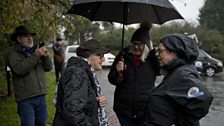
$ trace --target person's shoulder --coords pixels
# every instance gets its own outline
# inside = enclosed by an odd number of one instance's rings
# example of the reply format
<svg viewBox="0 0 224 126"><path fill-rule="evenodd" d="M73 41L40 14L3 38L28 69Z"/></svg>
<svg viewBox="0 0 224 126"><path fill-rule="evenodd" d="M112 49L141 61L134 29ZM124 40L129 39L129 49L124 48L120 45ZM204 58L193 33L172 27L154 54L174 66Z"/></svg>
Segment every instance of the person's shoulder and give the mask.
<svg viewBox="0 0 224 126"><path fill-rule="evenodd" d="M56 43L53 43L53 47L56 46Z"/></svg>
<svg viewBox="0 0 224 126"><path fill-rule="evenodd" d="M70 58L69 58L66 68L67 70L67 68L71 70L83 70L87 68L88 67L89 67L88 63L81 58L77 57L72 57Z"/></svg>
<svg viewBox="0 0 224 126"><path fill-rule="evenodd" d="M12 55L17 53L15 46L11 46L8 48L7 55Z"/></svg>
<svg viewBox="0 0 224 126"><path fill-rule="evenodd" d="M87 78L88 78L88 76L84 69L81 68L76 66L69 66L71 67L66 67L61 77L61 79L66 80L70 80L70 79L75 77L76 78L84 78L82 77Z"/></svg>
<svg viewBox="0 0 224 126"><path fill-rule="evenodd" d="M16 46L14 45L10 46L9 45L8 51L15 51L16 50Z"/></svg>
<svg viewBox="0 0 224 126"><path fill-rule="evenodd" d="M182 66L176 67L173 71L172 73L179 74L184 74L186 69L186 68L183 64Z"/></svg>
<svg viewBox="0 0 224 126"><path fill-rule="evenodd" d="M55 42L52 47L54 50L56 47Z"/></svg>
<svg viewBox="0 0 224 126"><path fill-rule="evenodd" d="M177 68L178 71L187 72L188 71L192 71L194 67L193 64L185 64Z"/></svg>
<svg viewBox="0 0 224 126"><path fill-rule="evenodd" d="M184 64L186 65L183 65L175 69L173 73L174 74L178 76L180 76L176 79L180 78L178 79L183 78L188 78L192 76L193 75L197 75L198 74L196 70L195 70L193 65L189 64Z"/></svg>

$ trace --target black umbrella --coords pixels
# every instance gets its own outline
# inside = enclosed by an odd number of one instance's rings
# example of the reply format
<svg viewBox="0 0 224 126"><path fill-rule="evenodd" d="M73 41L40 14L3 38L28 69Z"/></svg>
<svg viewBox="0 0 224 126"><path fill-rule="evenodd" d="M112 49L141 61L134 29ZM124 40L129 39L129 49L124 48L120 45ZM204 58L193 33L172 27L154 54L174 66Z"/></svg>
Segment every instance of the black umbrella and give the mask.
<svg viewBox="0 0 224 126"><path fill-rule="evenodd" d="M124 25L125 25L142 22L143 21L148 21L157 24L162 24L167 21L175 19L183 19L183 18L178 12L172 4L167 0L74 0L73 5L68 11L67 13L70 14L75 14L83 16L87 18L92 21L105 21L122 23L123 25L122 42L122 47L123 49L124 33Z"/></svg>

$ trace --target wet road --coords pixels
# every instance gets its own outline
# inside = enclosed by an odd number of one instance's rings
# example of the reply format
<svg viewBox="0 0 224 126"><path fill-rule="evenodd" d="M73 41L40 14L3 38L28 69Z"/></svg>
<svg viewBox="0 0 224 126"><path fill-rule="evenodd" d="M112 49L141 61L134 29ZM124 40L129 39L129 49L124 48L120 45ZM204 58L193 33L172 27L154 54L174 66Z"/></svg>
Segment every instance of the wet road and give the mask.
<svg viewBox="0 0 224 126"><path fill-rule="evenodd" d="M214 98L213 102L208 115L201 120L201 126L224 126L224 72L221 73L216 75L217 76L212 77L208 77L202 76L202 79L208 87Z"/></svg>
<svg viewBox="0 0 224 126"><path fill-rule="evenodd" d="M201 122L201 126L224 126L224 72L221 73L216 75L217 76L211 77L201 76L202 79L208 87L214 98L212 105L209 112L200 122ZM98 72L97 75L101 84L102 89L103 93L107 98L108 102L108 107L106 108L110 110L108 111L111 111L113 104L113 96L115 87L108 82L107 77L109 70L110 69L103 69L103 70ZM161 81L162 77L158 77L157 82L158 83ZM114 125L112 126L118 126L119 124Z"/></svg>

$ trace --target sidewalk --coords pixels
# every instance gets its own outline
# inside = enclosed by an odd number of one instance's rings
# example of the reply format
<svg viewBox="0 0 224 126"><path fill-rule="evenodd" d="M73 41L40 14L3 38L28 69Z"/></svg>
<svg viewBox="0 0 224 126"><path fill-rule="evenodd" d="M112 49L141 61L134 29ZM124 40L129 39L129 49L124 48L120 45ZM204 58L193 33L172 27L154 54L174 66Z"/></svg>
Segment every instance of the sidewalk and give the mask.
<svg viewBox="0 0 224 126"><path fill-rule="evenodd" d="M111 107L107 107L108 115L109 126L120 126L119 122L116 116L116 115Z"/></svg>

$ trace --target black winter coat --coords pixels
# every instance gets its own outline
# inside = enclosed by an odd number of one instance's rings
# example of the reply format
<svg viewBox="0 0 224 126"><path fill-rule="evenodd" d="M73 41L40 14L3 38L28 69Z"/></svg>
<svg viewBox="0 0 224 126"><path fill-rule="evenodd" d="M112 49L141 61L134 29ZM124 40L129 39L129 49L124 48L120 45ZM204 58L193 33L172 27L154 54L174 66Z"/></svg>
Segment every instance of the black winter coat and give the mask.
<svg viewBox="0 0 224 126"><path fill-rule="evenodd" d="M69 60L66 68L60 79L58 87L57 98L56 108L56 112L53 124L53 126L98 126L98 116L97 112L98 104L96 97L96 89L91 70L90 71L90 66L87 62L80 58L74 57L73 57L69 59Z"/></svg>
<svg viewBox="0 0 224 126"><path fill-rule="evenodd" d="M149 102L146 113L146 117L145 126L171 126L171 124L175 124L175 126L199 126L199 120L207 114L213 98L209 92L206 86L199 78L196 68L191 64L185 64L187 65L182 65L174 70L169 72L167 76L163 80L160 85L159 85L152 90L149 100Z"/></svg>
<svg viewBox="0 0 224 126"><path fill-rule="evenodd" d="M139 69L137 69L133 58L133 55L126 50L126 53L122 56L124 56L124 61L127 66L127 68L125 72L124 73L124 78L121 82L118 78L118 72L116 69L116 65L120 59L120 57L122 54L121 52L117 55L113 64L110 70L108 77L110 83L116 86L115 92L114 95L114 104L113 108L116 113L119 114L126 116L130 118L142 118L144 114L145 109L149 95L150 90L154 87L157 73L159 66L158 62L155 56L155 50L151 51L150 54L147 59L146 62L142 62L142 63Z"/></svg>

